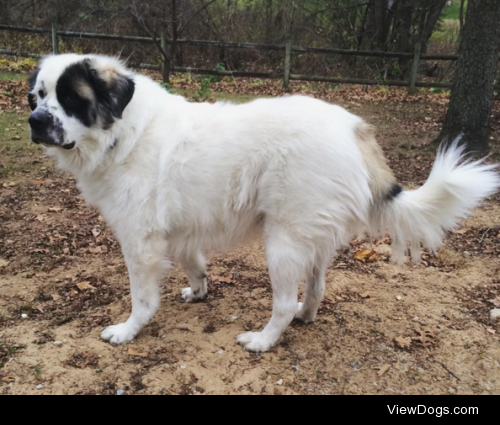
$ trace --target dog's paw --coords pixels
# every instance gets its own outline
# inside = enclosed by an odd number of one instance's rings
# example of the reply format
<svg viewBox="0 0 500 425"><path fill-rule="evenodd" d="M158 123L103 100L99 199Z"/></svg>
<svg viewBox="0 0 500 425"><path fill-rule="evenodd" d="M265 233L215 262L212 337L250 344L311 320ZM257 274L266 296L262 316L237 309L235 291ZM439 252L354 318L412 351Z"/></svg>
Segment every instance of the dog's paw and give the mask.
<svg viewBox="0 0 500 425"><path fill-rule="evenodd" d="M264 353L269 351L275 346L276 342L271 340L265 336L263 332L259 333L251 332L250 332L239 335L237 338L238 343L247 351L257 353Z"/></svg>
<svg viewBox="0 0 500 425"><path fill-rule="evenodd" d="M298 312L296 316L295 315L295 320L296 320L307 325L315 323L316 317L312 317L304 312L304 304L302 303L298 303Z"/></svg>
<svg viewBox="0 0 500 425"><path fill-rule="evenodd" d="M186 288L182 290L182 296L183 300L187 303L197 303L201 302L205 300L207 296L207 294L200 294L196 295L191 288Z"/></svg>
<svg viewBox="0 0 500 425"><path fill-rule="evenodd" d="M137 333L129 324L124 323L118 325L109 327L101 333L101 339L115 345L120 345L129 342L133 341L137 334Z"/></svg>

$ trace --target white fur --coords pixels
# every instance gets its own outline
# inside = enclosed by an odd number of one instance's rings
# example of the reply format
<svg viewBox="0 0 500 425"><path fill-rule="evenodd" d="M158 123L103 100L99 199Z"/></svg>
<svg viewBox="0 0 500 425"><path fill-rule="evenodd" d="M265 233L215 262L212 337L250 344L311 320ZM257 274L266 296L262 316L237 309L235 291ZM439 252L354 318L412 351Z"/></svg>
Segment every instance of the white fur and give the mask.
<svg viewBox="0 0 500 425"><path fill-rule="evenodd" d="M295 316L306 322L314 322L324 291L325 272L332 256L354 236L367 230L389 229L397 242L398 251L404 250L407 242L425 242L435 249L442 238L444 229L451 228L459 218L498 187L499 179L490 167L470 163L457 167L462 152L456 148L440 154L429 182L419 191L403 193L395 202L377 206L370 190L368 173L356 140L356 131L362 120L337 106L301 96L258 100L245 105L219 104L191 104L181 97L169 94L148 78L133 74L115 59L91 55L95 68L115 67L119 72L134 77L136 92L123 117L108 130L86 128L74 119L65 117L54 93L58 77L68 65L83 58L73 55L50 57L43 62L37 85L43 82L48 93L44 101L56 108L66 130L68 142L77 141L75 150L48 149L63 169L73 173L87 202L97 207L113 229L121 245L130 273L133 310L128 322L103 331L102 338L117 344L132 340L154 315L160 304L158 284L170 262L182 264L190 279L191 287L182 292L187 303L202 300L207 294L204 254L213 250L224 251L261 232L264 236L274 295L273 317L263 332L242 334L237 340L249 351L264 352L273 347ZM304 279L308 284L306 301L298 306L298 285Z"/></svg>
<svg viewBox="0 0 500 425"><path fill-rule="evenodd" d="M464 158L465 146L460 146L458 140L447 150L441 147L430 176L426 184L417 190L404 192L392 202L384 206L382 210L375 210L371 217L374 222L374 227L386 231L393 236L393 259L402 264L409 243L411 247L411 254L415 263L419 263L421 258L421 244L435 252L441 244L446 231L453 230L461 219L466 218L476 206L480 204L485 198L493 194L498 190L500 183L499 175L493 171L498 167L494 165L485 165L483 161L473 162Z"/></svg>

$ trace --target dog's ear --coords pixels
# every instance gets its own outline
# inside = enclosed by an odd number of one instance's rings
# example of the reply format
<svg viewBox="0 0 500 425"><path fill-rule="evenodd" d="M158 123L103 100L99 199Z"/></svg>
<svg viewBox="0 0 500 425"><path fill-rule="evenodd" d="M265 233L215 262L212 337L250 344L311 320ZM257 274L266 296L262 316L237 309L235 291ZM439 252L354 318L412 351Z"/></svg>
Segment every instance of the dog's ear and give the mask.
<svg viewBox="0 0 500 425"><path fill-rule="evenodd" d="M30 108L33 112L37 107L36 96L32 93L35 87L40 70L39 66L34 72L28 79L29 87L28 100Z"/></svg>
<svg viewBox="0 0 500 425"><path fill-rule="evenodd" d="M37 67L37 68L29 78L28 80L29 86L30 91L32 91L34 88L36 84L38 76L40 72L40 67Z"/></svg>
<svg viewBox="0 0 500 425"><path fill-rule="evenodd" d="M111 67L101 69L93 64L91 60L87 60L85 64L88 71L88 78L94 89L97 101L101 109L108 115L104 121L107 124L112 124L117 119L122 119L124 111L131 101L135 92L135 82L128 76L121 74L118 69Z"/></svg>

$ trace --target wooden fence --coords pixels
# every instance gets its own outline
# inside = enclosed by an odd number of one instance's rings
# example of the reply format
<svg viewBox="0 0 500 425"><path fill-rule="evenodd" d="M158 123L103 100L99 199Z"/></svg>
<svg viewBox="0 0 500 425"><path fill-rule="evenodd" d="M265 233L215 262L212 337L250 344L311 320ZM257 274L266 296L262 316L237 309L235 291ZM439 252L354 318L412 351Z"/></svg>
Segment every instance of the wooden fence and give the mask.
<svg viewBox="0 0 500 425"><path fill-rule="evenodd" d="M176 41L177 45L196 46L210 46L235 49L251 49L283 52L284 62L284 73L270 73L235 71L228 71L183 67L172 67L171 70L175 72L188 72L196 74L235 77L252 77L264 79L282 79L284 88L288 88L290 81L324 82L338 84L352 84L408 87L411 95L419 88L453 88L451 83L430 82L418 81L418 74L421 60L448 61L458 61L458 55L430 55L421 53L421 45L417 44L414 53L405 53L374 51L367 51L326 48L299 47L293 45L293 41L290 36L283 45L277 45L225 42L201 40L192 40L180 39ZM368 57L392 59L407 59L412 61L410 81L340 78L292 74L292 57L293 53L328 54L356 57ZM59 54L59 37L129 42L150 43L158 42L149 37L129 36L66 31L62 31L54 24L51 29L41 29L7 25L0 25L0 30L27 33L47 35L51 37L52 49L55 54ZM0 49L0 54L33 58L39 58L43 55L31 53ZM128 64L132 67L140 69L162 70L166 63L162 56L163 66L147 64ZM162 45L173 43L163 38Z"/></svg>

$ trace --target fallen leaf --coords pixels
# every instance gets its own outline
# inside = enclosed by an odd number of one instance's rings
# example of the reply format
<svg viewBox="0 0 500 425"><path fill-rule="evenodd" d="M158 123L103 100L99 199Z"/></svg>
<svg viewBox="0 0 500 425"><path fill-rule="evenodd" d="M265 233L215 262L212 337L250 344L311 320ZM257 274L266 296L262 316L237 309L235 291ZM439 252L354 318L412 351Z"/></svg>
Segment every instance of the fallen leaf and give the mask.
<svg viewBox="0 0 500 425"><path fill-rule="evenodd" d="M353 257L357 260L365 263L369 263L377 261L379 257L379 254L374 250L361 250Z"/></svg>
<svg viewBox="0 0 500 425"><path fill-rule="evenodd" d="M88 290L88 289L95 290L96 288L91 285L90 282L81 282L76 285L81 291Z"/></svg>
<svg viewBox="0 0 500 425"><path fill-rule="evenodd" d="M370 292L364 292L359 294L361 298L366 299L370 298L374 295Z"/></svg>
<svg viewBox="0 0 500 425"><path fill-rule="evenodd" d="M48 209L48 211L53 213L57 213L62 211L62 208L58 207L52 207Z"/></svg>
<svg viewBox="0 0 500 425"><path fill-rule="evenodd" d="M101 233L102 232L97 229L93 229L92 232L92 233L95 239L96 238L101 234Z"/></svg>
<svg viewBox="0 0 500 425"><path fill-rule="evenodd" d="M129 356L133 357L137 357L146 358L148 357L148 353L142 353L138 351L133 347L130 347L128 353Z"/></svg>
<svg viewBox="0 0 500 425"><path fill-rule="evenodd" d="M98 365L98 359L95 355L88 353L82 354L76 354L69 360L64 363L67 365L76 368L84 370L88 367L91 367L95 369Z"/></svg>
<svg viewBox="0 0 500 425"><path fill-rule="evenodd" d="M378 375L379 377L383 377L392 367L391 365L382 365L384 366L373 368L378 371Z"/></svg>
<svg viewBox="0 0 500 425"><path fill-rule="evenodd" d="M44 313L43 307L39 304L35 306L35 309L42 313Z"/></svg>
<svg viewBox="0 0 500 425"><path fill-rule="evenodd" d="M435 332L430 329L425 329L423 330L416 330L416 333L420 335L417 337L412 338L412 340L417 342L421 344L424 348L428 348L433 346L437 344L437 337L435 333Z"/></svg>
<svg viewBox="0 0 500 425"><path fill-rule="evenodd" d="M211 279L215 282L224 283L229 283L227 284L233 283L233 279L229 277L216 276Z"/></svg>
<svg viewBox="0 0 500 425"><path fill-rule="evenodd" d="M8 266L10 263L8 261L1 259L0 260L0 268L4 268Z"/></svg>
<svg viewBox="0 0 500 425"><path fill-rule="evenodd" d="M499 308L500 308L500 297L498 297L498 298L487 301L496 307Z"/></svg>
<svg viewBox="0 0 500 425"><path fill-rule="evenodd" d="M496 335L496 331L494 329L488 328L487 327L486 331L491 334L494 335Z"/></svg>
<svg viewBox="0 0 500 425"><path fill-rule="evenodd" d="M3 377L2 380L2 382L9 384L15 382L15 379L11 377Z"/></svg>
<svg viewBox="0 0 500 425"><path fill-rule="evenodd" d="M62 298L57 294L53 294L52 296L51 294L53 301L58 301Z"/></svg>
<svg viewBox="0 0 500 425"><path fill-rule="evenodd" d="M10 182L8 183L4 183L3 186L5 188L11 188L17 186L17 183L15 182Z"/></svg>
<svg viewBox="0 0 500 425"><path fill-rule="evenodd" d="M412 340L411 338L399 337L394 339L398 347L402 349L408 349L410 348L412 344Z"/></svg>

